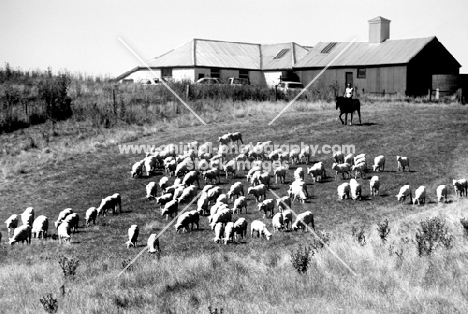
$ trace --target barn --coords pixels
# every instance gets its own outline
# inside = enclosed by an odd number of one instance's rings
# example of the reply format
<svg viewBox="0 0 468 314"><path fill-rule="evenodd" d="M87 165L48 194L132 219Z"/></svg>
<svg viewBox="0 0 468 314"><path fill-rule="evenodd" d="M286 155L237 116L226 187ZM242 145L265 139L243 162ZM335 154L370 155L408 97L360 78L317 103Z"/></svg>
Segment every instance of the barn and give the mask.
<svg viewBox="0 0 468 314"><path fill-rule="evenodd" d="M193 40L147 62L152 71L145 67L137 67L118 76L115 81L125 81L136 82L149 80L154 76L152 72L159 78L178 81L184 80L195 81L204 77L213 77L218 78L225 83L229 77L236 77L249 79L250 83L256 85L273 85L278 83L281 75L284 79L293 76L293 65L307 55L309 47L305 47L296 43L260 44L199 39Z"/></svg>
<svg viewBox="0 0 468 314"><path fill-rule="evenodd" d="M359 95L399 95L418 96L427 95L433 84L433 78L443 76L457 76L461 66L445 47L434 37L394 40L390 39L390 20L380 17L369 20L369 42L320 42L315 45L304 58L298 61L293 68L303 84L305 85L312 81L326 66L331 65L314 83L315 88L328 88L336 85L342 93L346 85L350 82Z"/></svg>

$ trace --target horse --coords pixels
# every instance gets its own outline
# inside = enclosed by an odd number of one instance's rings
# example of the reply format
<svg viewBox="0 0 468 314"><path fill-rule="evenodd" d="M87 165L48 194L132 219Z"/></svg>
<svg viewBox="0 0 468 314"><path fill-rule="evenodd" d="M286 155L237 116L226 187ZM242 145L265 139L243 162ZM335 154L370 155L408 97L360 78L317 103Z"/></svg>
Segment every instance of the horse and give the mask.
<svg viewBox="0 0 468 314"><path fill-rule="evenodd" d="M362 124L361 120L360 107L360 103L359 99L351 99L339 96L337 97L336 98L336 110L340 109L340 113L339 117L342 123L342 124L346 125L347 123L347 117L350 112L351 116L351 120L350 125L352 125L353 115L354 111L358 111L357 112L359 116L359 123ZM345 121L342 120L342 115L345 114Z"/></svg>

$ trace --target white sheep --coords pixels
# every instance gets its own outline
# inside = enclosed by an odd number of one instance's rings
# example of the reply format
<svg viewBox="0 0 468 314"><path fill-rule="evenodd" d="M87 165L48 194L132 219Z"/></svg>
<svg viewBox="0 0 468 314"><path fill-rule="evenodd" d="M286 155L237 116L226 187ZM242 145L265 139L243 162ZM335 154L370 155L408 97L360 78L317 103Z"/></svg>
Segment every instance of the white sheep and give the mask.
<svg viewBox="0 0 468 314"><path fill-rule="evenodd" d="M216 213L222 209L228 208L228 205L222 202L216 202L212 207L211 205L210 212L210 217L211 217L216 214Z"/></svg>
<svg viewBox="0 0 468 314"><path fill-rule="evenodd" d="M419 186L415 191L415 196L412 201L414 206L417 202L419 204L417 205L425 204L426 192L425 186Z"/></svg>
<svg viewBox="0 0 468 314"><path fill-rule="evenodd" d="M271 216L272 218L274 213L275 201L272 199L264 199L262 203L258 204L258 211L263 211L263 217L264 219L267 213L267 212L271 212Z"/></svg>
<svg viewBox="0 0 468 314"><path fill-rule="evenodd" d="M15 243L20 242L24 243L25 240L27 244L31 244L31 226L29 225L23 225L19 227L14 229L13 235L9 240L10 245L12 245Z"/></svg>
<svg viewBox="0 0 468 314"><path fill-rule="evenodd" d="M128 230L128 239L129 239L126 243L127 248L129 248L131 246L136 247L139 233L139 227L136 225L131 225L129 229Z"/></svg>
<svg viewBox="0 0 468 314"><path fill-rule="evenodd" d="M353 200L359 199L360 201L362 198L362 191L361 184L358 183L356 179L351 179L350 182L350 188L351 196Z"/></svg>
<svg viewBox="0 0 468 314"><path fill-rule="evenodd" d="M71 242L71 238L70 225L68 222L62 222L58 227L57 231L59 242L60 244L63 241Z"/></svg>
<svg viewBox="0 0 468 314"><path fill-rule="evenodd" d="M101 204L100 205L97 209L98 215L104 214L102 216L106 216L107 211L110 210L114 215L117 211L117 206L119 209L120 214L121 212L121 198L120 194L116 193L114 194L105 198L101 200Z"/></svg>
<svg viewBox="0 0 468 314"><path fill-rule="evenodd" d="M292 206L291 198L288 196L283 196L282 198L276 199L276 204L280 213L284 211L285 210L290 209Z"/></svg>
<svg viewBox="0 0 468 314"><path fill-rule="evenodd" d="M32 236L35 238L40 238L42 235L42 239L48 238L47 237L49 223L48 218L44 215L39 215L34 221L32 225Z"/></svg>
<svg viewBox="0 0 468 314"><path fill-rule="evenodd" d="M146 185L145 190L146 188L146 198L149 200L154 199L157 195L157 186L156 182L150 182Z"/></svg>
<svg viewBox="0 0 468 314"><path fill-rule="evenodd" d="M338 198L341 199L349 199L350 195L350 187L349 183L345 182L346 183L343 183L337 187Z"/></svg>
<svg viewBox="0 0 468 314"><path fill-rule="evenodd" d="M208 204L209 202L206 194L203 194L198 198L197 203L197 212L202 215L205 215L208 211Z"/></svg>
<svg viewBox="0 0 468 314"><path fill-rule="evenodd" d="M176 186L173 193L173 198L174 200L178 200L179 198L182 194L185 188L185 186L181 184L180 184Z"/></svg>
<svg viewBox="0 0 468 314"><path fill-rule="evenodd" d="M85 218L85 223L86 227L88 227L92 221L95 226L96 222L97 214L97 210L95 207L91 207L86 211Z"/></svg>
<svg viewBox="0 0 468 314"><path fill-rule="evenodd" d="M339 163L344 163L344 154L340 151L333 153L333 157L334 163L341 164Z"/></svg>
<svg viewBox="0 0 468 314"><path fill-rule="evenodd" d="M174 173L175 176L177 177L185 175L187 173L192 170L194 166L192 161L189 159L187 158L182 161L182 162L178 164Z"/></svg>
<svg viewBox="0 0 468 314"><path fill-rule="evenodd" d="M218 179L217 183L220 183L220 179L219 170L216 168L212 168L203 172L203 177L205 181L205 185L207 181L210 181L210 183L213 183L213 179L214 180L216 184L216 178Z"/></svg>
<svg viewBox="0 0 468 314"><path fill-rule="evenodd" d="M409 195L410 201L412 204L412 194L411 190L410 185L405 185L401 187L398 195L396 195L398 201L400 202L404 202Z"/></svg>
<svg viewBox="0 0 468 314"><path fill-rule="evenodd" d="M407 167L409 172L410 170L409 165L409 161L408 157L397 156L397 165L398 171L403 170L401 171L405 171L406 166Z"/></svg>
<svg viewBox="0 0 468 314"><path fill-rule="evenodd" d="M237 165L236 160L230 160L230 161L223 165L223 171L225 172L226 178L227 180L229 172L230 173L232 173L233 178L235 178L236 168Z"/></svg>
<svg viewBox="0 0 468 314"><path fill-rule="evenodd" d="M230 134L231 133L225 134L218 138L218 142L219 142L221 146L221 144L226 145L233 140L231 139Z"/></svg>
<svg viewBox="0 0 468 314"><path fill-rule="evenodd" d="M446 185L439 185L437 188L437 196L438 202L442 202L442 199L444 199L444 202L447 202L447 195L448 193Z"/></svg>
<svg viewBox="0 0 468 314"><path fill-rule="evenodd" d="M282 213L278 213L274 215L272 219L272 223L273 231L275 232L283 229L284 227L283 217Z"/></svg>
<svg viewBox="0 0 468 314"><path fill-rule="evenodd" d="M266 226L263 222L258 220L254 220L251 224L251 237L253 238L254 231L258 233L258 237L264 236L268 241L271 239L272 234L267 230Z"/></svg>
<svg viewBox="0 0 468 314"><path fill-rule="evenodd" d="M291 198L293 202L297 199L301 202L304 203L308 198L309 197L306 183L302 180L296 180L292 182L292 183L289 187L288 194L290 198Z"/></svg>
<svg viewBox="0 0 468 314"><path fill-rule="evenodd" d="M370 181L370 194L373 196L380 194L379 192L380 186L380 181L378 176L373 176Z"/></svg>
<svg viewBox="0 0 468 314"><path fill-rule="evenodd" d="M234 224L234 237L237 242L238 236L239 235L240 235L242 239L247 236L247 232L248 224L245 218L238 218Z"/></svg>
<svg viewBox="0 0 468 314"><path fill-rule="evenodd" d="M215 224L214 228L215 234L215 238L212 240L216 243L219 243L224 233L224 224L220 222L219 222Z"/></svg>
<svg viewBox="0 0 468 314"><path fill-rule="evenodd" d="M189 186L195 183L196 182L198 187L200 187L198 171L193 170L191 171L190 171L186 174L185 175L182 181L182 184L186 186Z"/></svg>
<svg viewBox="0 0 468 314"><path fill-rule="evenodd" d="M311 224L312 229L315 229L314 220L314 219L313 215L311 211L307 211L305 212L297 215L295 222L292 224L292 228L295 232L299 229L303 229L303 232L307 231L307 225Z"/></svg>
<svg viewBox="0 0 468 314"><path fill-rule="evenodd" d="M191 210L193 211L186 212L182 214L178 217L177 221L173 228L175 228L177 233L184 228L187 232L190 228L192 231L195 224L199 230L199 213L195 210Z"/></svg>
<svg viewBox="0 0 468 314"><path fill-rule="evenodd" d="M287 209L282 212L283 218L283 223L286 229L286 230L290 230L290 229L292 222L293 213L291 209Z"/></svg>
<svg viewBox="0 0 468 314"><path fill-rule="evenodd" d="M225 224L231 221L232 217L232 213L230 209L228 208L224 208L213 215L211 220L210 227L213 231L215 225L220 222L224 224Z"/></svg>
<svg viewBox="0 0 468 314"><path fill-rule="evenodd" d="M180 203L191 200L197 195L197 187L194 185L189 185L184 189L178 199L179 203Z"/></svg>
<svg viewBox="0 0 468 314"><path fill-rule="evenodd" d="M306 164L308 164L310 162L311 150L309 145L305 145L301 150L300 155L299 153L298 159L301 163L303 159L306 158Z"/></svg>
<svg viewBox="0 0 468 314"><path fill-rule="evenodd" d="M317 181L319 182L323 181L323 180L325 176L325 168L322 162L317 162L319 163L316 163L311 167L307 169L307 174L310 175L314 183Z"/></svg>
<svg viewBox="0 0 468 314"><path fill-rule="evenodd" d="M238 214L242 213L242 208L245 208L245 212L247 213L247 201L245 196L241 196L234 201L233 210L232 208L233 213L238 213Z"/></svg>
<svg viewBox="0 0 468 314"><path fill-rule="evenodd" d="M373 172L374 171L384 171L385 167L385 157L382 155L380 155L374 158Z"/></svg>
<svg viewBox="0 0 468 314"><path fill-rule="evenodd" d="M461 179L457 180L453 179L453 183L452 183L454 187L455 193L458 197L458 194L461 198L465 193L465 197L468 197L468 181L465 179Z"/></svg>
<svg viewBox="0 0 468 314"><path fill-rule="evenodd" d="M33 221L35 216L35 212L33 208L34 207L27 207L23 213L20 215L32 215L32 216Z"/></svg>
<svg viewBox="0 0 468 314"><path fill-rule="evenodd" d="M248 190L247 194L249 195L253 195L256 199L257 202L260 202L262 195L264 200L266 197L266 193L267 189L265 185L263 184L261 184L253 187L249 187Z"/></svg>
<svg viewBox="0 0 468 314"><path fill-rule="evenodd" d="M148 252L151 253L156 253L154 252L160 251L159 239L157 238L157 234L154 233L150 235L147 241Z"/></svg>
<svg viewBox="0 0 468 314"><path fill-rule="evenodd" d="M163 194L161 197L157 197L156 200L156 204L159 204L161 209L164 205L172 200L173 200L173 194L169 193L165 193L167 194Z"/></svg>
<svg viewBox="0 0 468 314"><path fill-rule="evenodd" d="M143 173L144 165L145 164L145 160L143 159L133 164L131 172L131 177L133 178L138 177L142 177Z"/></svg>
<svg viewBox="0 0 468 314"><path fill-rule="evenodd" d="M21 218L22 222L23 225L27 225L32 226L32 224L34 220L33 218L34 218L33 214L21 214Z"/></svg>
<svg viewBox="0 0 468 314"><path fill-rule="evenodd" d="M243 145L243 143L242 134L239 132L235 132L233 133L229 133L229 136L232 142L236 142L237 145L239 140Z"/></svg>
<svg viewBox="0 0 468 314"><path fill-rule="evenodd" d="M347 163L353 165L354 163L354 156L355 158L354 154L351 153L351 154L346 155L344 158L344 163Z"/></svg>
<svg viewBox="0 0 468 314"><path fill-rule="evenodd" d="M53 223L57 229L60 224L66 217L67 216L73 213L73 210L70 208L66 208L59 213L58 218L56 222Z"/></svg>
<svg viewBox="0 0 468 314"><path fill-rule="evenodd" d="M151 156L148 156L143 159L144 161L145 176L149 177L151 172L155 171L158 165L158 157L149 155Z"/></svg>
<svg viewBox="0 0 468 314"><path fill-rule="evenodd" d="M6 227L8 230L7 236L9 237L10 235L10 233L14 232L14 229L18 227L19 217L17 214L13 214L5 221Z"/></svg>
<svg viewBox="0 0 468 314"><path fill-rule="evenodd" d="M176 160L172 159L169 161L164 163L165 172L169 174L169 176L175 176L175 172L177 168L177 164Z"/></svg>
<svg viewBox="0 0 468 314"><path fill-rule="evenodd" d="M285 179L287 171L287 168L284 166L280 166L274 169L275 181L277 185L278 183L278 178L280 179L280 183L285 183Z"/></svg>
<svg viewBox="0 0 468 314"><path fill-rule="evenodd" d="M244 193L244 187L241 182L235 182L230 188L226 195L229 199L233 199L235 195L236 196L238 197L242 195L242 196L246 195Z"/></svg>
<svg viewBox="0 0 468 314"><path fill-rule="evenodd" d="M71 214L66 216L62 223L66 223L69 224L70 228L70 229L73 233L77 232L77 231L79 224L79 216L77 213L73 213Z"/></svg>
<svg viewBox="0 0 468 314"><path fill-rule="evenodd" d="M351 167L356 167L351 165L347 163L343 163L339 164L337 163L333 163L332 166L332 170L335 170L336 172L335 180L337 180L338 173L341 173L343 177L343 179L345 179L344 174L347 173L349 178L350 178L350 175Z"/></svg>
<svg viewBox="0 0 468 314"><path fill-rule="evenodd" d="M291 164L294 164L296 161L296 165L299 161L299 159L300 151L298 149L294 149L289 152L289 157L291 161Z"/></svg>
<svg viewBox="0 0 468 314"><path fill-rule="evenodd" d="M207 191L207 195L209 202L216 202L217 198L222 194L222 190L221 187L217 186L214 186L214 187L210 189Z"/></svg>
<svg viewBox="0 0 468 314"><path fill-rule="evenodd" d="M234 241L234 222L228 222L225 227L224 230L224 236L223 241L226 246L229 242L233 243Z"/></svg>
<svg viewBox="0 0 468 314"><path fill-rule="evenodd" d="M294 172L294 179L296 180L300 179L304 180L304 169L302 167L298 167Z"/></svg>
<svg viewBox="0 0 468 314"><path fill-rule="evenodd" d="M169 217L173 218L173 215L177 215L178 209L178 204L179 204L177 200L172 200L165 204L165 205L161 212L161 216L166 216L166 220L168 220Z"/></svg>
<svg viewBox="0 0 468 314"><path fill-rule="evenodd" d="M258 171L259 172L261 172L262 169L261 166L253 166L248 172L246 176L247 181L251 181L252 176Z"/></svg>
<svg viewBox="0 0 468 314"><path fill-rule="evenodd" d="M255 186L260 184L264 184L267 188L270 188L270 173L267 171L263 171L265 172L255 172L251 179L251 184Z"/></svg>

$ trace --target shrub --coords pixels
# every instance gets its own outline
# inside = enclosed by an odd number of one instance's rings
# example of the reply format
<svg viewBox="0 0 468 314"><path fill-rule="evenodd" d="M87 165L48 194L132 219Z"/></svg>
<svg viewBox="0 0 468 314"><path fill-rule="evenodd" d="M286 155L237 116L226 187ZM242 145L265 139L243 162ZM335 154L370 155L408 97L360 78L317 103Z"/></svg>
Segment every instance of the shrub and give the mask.
<svg viewBox="0 0 468 314"><path fill-rule="evenodd" d="M416 235L416 244L418 251L419 256L430 255L439 247L442 246L448 249L453 248L454 236L449 233L448 227L445 226L445 222L439 217L432 217L420 222L420 228L418 228Z"/></svg>
<svg viewBox="0 0 468 314"><path fill-rule="evenodd" d="M389 223L387 219L386 220L377 224L377 230L382 241L382 242L386 242L387 240L386 238L390 232Z"/></svg>
<svg viewBox="0 0 468 314"><path fill-rule="evenodd" d="M462 226L464 229L466 235L468 236L468 219L464 218L463 218L459 220L461 221L460 222Z"/></svg>
<svg viewBox="0 0 468 314"><path fill-rule="evenodd" d="M220 308L220 309L218 312L218 308L213 309L211 306L212 305L208 306L209 314L222 314L223 312L223 308Z"/></svg>
<svg viewBox="0 0 468 314"><path fill-rule="evenodd" d="M293 267L301 274L305 273L307 271L310 264L311 258L313 256L314 252L311 247L305 246L303 247L300 243L297 249L297 250L292 252L290 256L292 264Z"/></svg>
<svg viewBox="0 0 468 314"><path fill-rule="evenodd" d="M125 270L132 271L133 271L133 266L134 265L129 265L130 263L131 261L131 259L125 259L127 260L123 260L121 263L123 269L125 269L127 266L127 264L128 266L129 264L128 268Z"/></svg>
<svg viewBox="0 0 468 314"><path fill-rule="evenodd" d="M47 313L57 313L58 309L58 300L54 298L53 297L50 293L46 295L46 296L39 299L44 309Z"/></svg>
<svg viewBox="0 0 468 314"><path fill-rule="evenodd" d="M319 231L315 233L317 236L313 238L312 247L315 251L317 251L328 245L330 241L330 237L328 233L320 231Z"/></svg>
<svg viewBox="0 0 468 314"><path fill-rule="evenodd" d="M352 236L361 246L364 246L366 243L366 238L364 233L364 229L362 226L360 230L358 230L354 225L351 230Z"/></svg>
<svg viewBox="0 0 468 314"><path fill-rule="evenodd" d="M79 265L79 259L69 258L65 256L59 256L59 264L63 272L65 278L69 278L72 280L75 280L76 270Z"/></svg>

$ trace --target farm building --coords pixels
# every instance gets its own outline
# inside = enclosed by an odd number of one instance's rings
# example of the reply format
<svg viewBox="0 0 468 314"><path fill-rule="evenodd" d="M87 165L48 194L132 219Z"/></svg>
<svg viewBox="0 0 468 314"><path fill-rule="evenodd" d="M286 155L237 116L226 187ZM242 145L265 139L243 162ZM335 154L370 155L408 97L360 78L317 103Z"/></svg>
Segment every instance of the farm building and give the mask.
<svg viewBox="0 0 468 314"><path fill-rule="evenodd" d="M278 83L280 76L287 77L292 75L293 65L307 54L308 48L294 43L274 44L264 45L258 44L220 41L200 39L195 39L185 44L149 61L148 64L157 77L166 79L195 81L204 77L215 77L225 82L230 77L247 78L253 85L273 85ZM116 80L132 81L149 80L154 76L146 67L137 67L120 75Z"/></svg>
<svg viewBox="0 0 468 314"><path fill-rule="evenodd" d="M412 39L390 40L390 20L380 17L369 20L369 42L320 42L311 49L308 55L294 65L294 69L303 84L307 84L317 76L332 60L336 58L327 70L313 84L318 88L327 88L332 85L337 85L342 92L347 83L351 83L359 94L376 94L381 95L392 94L418 96L427 95L429 90L433 88L433 77L439 80L453 76L457 77L461 66L445 47L434 37Z"/></svg>

